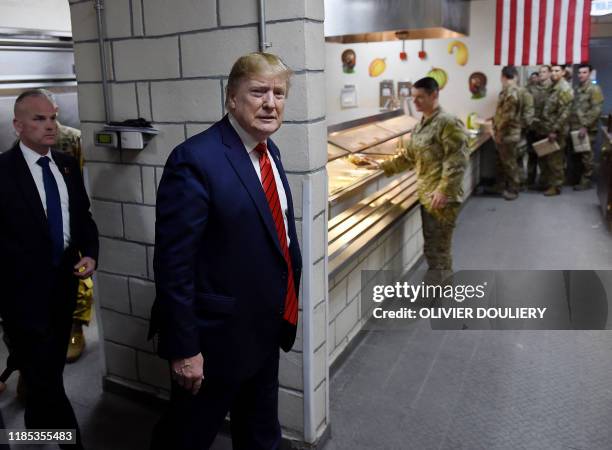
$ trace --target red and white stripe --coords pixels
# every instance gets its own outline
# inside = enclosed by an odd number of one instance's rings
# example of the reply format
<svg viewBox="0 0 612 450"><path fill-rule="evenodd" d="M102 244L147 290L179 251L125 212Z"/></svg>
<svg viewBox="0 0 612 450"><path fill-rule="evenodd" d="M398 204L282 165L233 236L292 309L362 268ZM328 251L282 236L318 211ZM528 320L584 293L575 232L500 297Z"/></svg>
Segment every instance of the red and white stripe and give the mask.
<svg viewBox="0 0 612 450"><path fill-rule="evenodd" d="M569 64L588 62L589 56L590 18L591 0L497 0L495 52L495 65L514 65Z"/></svg>

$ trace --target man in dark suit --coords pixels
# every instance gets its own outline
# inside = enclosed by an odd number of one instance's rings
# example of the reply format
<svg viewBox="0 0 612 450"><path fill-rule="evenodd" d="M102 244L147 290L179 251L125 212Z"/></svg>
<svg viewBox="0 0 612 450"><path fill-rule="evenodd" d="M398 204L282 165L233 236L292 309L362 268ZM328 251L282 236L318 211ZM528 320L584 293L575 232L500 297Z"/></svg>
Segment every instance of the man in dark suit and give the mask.
<svg viewBox="0 0 612 450"><path fill-rule="evenodd" d="M269 138L281 125L291 71L277 56L264 53L254 53L238 58L231 71L226 92L227 116L204 132L189 139L174 149L167 162L157 195L156 248L154 262L157 296L152 313L151 331L159 334L159 355L170 361L172 380L171 402L168 411L155 427L152 449L208 449L229 411L231 416L231 430L234 450L279 449L281 434L278 419L278 377L279 347L288 352L294 343L297 324L297 295L301 270L301 258L295 226L291 194L277 147Z"/></svg>
<svg viewBox="0 0 612 450"><path fill-rule="evenodd" d="M5 333L15 365L19 369L26 388L25 424L29 429L76 429L77 445L59 445L63 448L82 448L77 422L63 385L63 372L76 298L78 279L88 277L94 272L98 255L98 232L89 210L90 206L78 163L74 158L51 150L57 135L56 110L49 93L43 90L30 90L20 94L15 103L13 125L19 136L19 141L14 147L0 155L0 272L0 285L2 289L0 308Z"/></svg>

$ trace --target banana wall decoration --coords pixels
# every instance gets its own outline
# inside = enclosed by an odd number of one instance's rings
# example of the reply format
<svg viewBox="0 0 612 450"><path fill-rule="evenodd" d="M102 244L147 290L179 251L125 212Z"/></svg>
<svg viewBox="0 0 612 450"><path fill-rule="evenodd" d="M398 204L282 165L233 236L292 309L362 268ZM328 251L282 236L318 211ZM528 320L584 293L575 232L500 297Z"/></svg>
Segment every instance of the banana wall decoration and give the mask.
<svg viewBox="0 0 612 450"><path fill-rule="evenodd" d="M448 53L451 55L456 48L455 55L455 59L458 65L464 66L468 61L469 54L467 46L463 42L455 40L449 43L448 48Z"/></svg>

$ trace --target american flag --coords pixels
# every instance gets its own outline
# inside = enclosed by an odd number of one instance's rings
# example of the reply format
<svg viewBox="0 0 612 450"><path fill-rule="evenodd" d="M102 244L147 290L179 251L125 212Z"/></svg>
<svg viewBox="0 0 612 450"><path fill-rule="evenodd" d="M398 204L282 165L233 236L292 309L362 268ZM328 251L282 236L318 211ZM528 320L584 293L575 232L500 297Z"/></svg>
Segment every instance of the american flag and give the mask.
<svg viewBox="0 0 612 450"><path fill-rule="evenodd" d="M567 64L588 62L589 56L590 19L591 0L497 0L496 22L495 65L516 65Z"/></svg>

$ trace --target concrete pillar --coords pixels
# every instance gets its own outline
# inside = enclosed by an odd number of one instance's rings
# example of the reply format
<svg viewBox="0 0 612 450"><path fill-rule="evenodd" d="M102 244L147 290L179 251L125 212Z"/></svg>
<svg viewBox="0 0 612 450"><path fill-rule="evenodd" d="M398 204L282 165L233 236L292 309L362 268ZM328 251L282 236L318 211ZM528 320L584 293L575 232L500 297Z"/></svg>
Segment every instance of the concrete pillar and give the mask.
<svg viewBox="0 0 612 450"><path fill-rule="evenodd" d="M183 140L207 128L224 115L224 89L231 65L238 56L258 49L258 0L104 0L107 38L105 45L109 66L111 121L142 117L151 121L162 132L142 151L123 151L93 146L93 133L104 126L104 117L94 0L70 0L83 141L94 214L101 231L101 264L97 279L97 304L100 315L106 365L105 382L161 397L167 396L169 381L167 365L155 355L152 342L146 340L149 312L155 294L152 263L154 236L154 209L157 184L170 151ZM280 418L285 436L300 443L315 444L327 428L329 421L329 382L327 358L327 203L326 150L323 9L323 0L267 0L267 10L269 51L278 54L295 72L286 110L285 124L273 138L280 147L292 190L304 258L304 278L300 298L302 310L299 334L295 349L281 358Z"/></svg>

